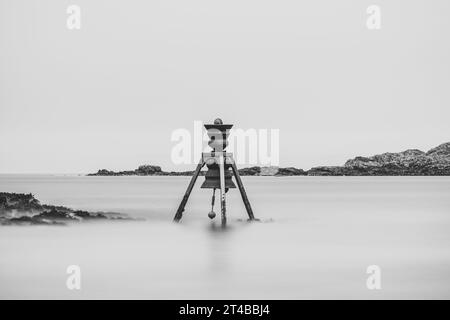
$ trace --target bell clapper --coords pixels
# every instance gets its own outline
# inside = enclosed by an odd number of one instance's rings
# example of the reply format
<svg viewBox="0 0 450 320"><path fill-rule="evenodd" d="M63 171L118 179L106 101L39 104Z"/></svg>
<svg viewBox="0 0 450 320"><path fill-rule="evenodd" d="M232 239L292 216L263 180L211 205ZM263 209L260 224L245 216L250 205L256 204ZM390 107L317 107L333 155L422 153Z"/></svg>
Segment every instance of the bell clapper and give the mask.
<svg viewBox="0 0 450 320"><path fill-rule="evenodd" d="M216 215L216 213L214 211L215 195L215 190L216 190L214 187L213 192L211 203L211 210L208 214L208 216L210 219L214 219Z"/></svg>
<svg viewBox="0 0 450 320"><path fill-rule="evenodd" d="M226 225L226 210L225 181L225 177L224 170L225 172L224 165L224 157L222 152L219 157L219 162L220 182L220 190L221 210L221 214L222 226L225 227Z"/></svg>

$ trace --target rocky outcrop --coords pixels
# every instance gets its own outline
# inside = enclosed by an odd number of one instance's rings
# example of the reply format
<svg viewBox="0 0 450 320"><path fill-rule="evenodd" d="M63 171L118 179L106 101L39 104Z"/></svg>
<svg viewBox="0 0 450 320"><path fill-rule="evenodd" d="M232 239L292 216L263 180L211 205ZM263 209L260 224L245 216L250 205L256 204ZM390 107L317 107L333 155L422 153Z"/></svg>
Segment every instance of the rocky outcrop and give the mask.
<svg viewBox="0 0 450 320"><path fill-rule="evenodd" d="M172 171L168 172L162 170L160 166L150 165L140 165L136 170L120 171L116 172L105 169L100 169L95 173L87 174L87 176L192 176L195 171L186 171L176 172Z"/></svg>
<svg viewBox="0 0 450 320"><path fill-rule="evenodd" d="M308 175L335 176L429 176L450 175L450 143L445 143L426 152L415 149L411 149L397 153L385 153L368 157L358 157L349 160L342 166L320 167L315 167L307 171Z"/></svg>
<svg viewBox="0 0 450 320"><path fill-rule="evenodd" d="M244 176L259 176L261 172L261 167L257 166L254 166L252 167L240 169L238 170L239 174L239 175Z"/></svg>
<svg viewBox="0 0 450 320"><path fill-rule="evenodd" d="M136 175L154 175L162 172L161 168L160 166L146 165L141 165L134 171L138 174Z"/></svg>
<svg viewBox="0 0 450 320"><path fill-rule="evenodd" d="M101 213L93 213L85 211L78 210L73 212L75 217L83 219L93 220L94 219L108 219L108 218L105 214Z"/></svg>
<svg viewBox="0 0 450 320"><path fill-rule="evenodd" d="M43 208L39 201L34 198L32 194L24 194L10 193L0 192L0 212L11 211L13 210L19 212L34 212L41 211Z"/></svg>
<svg viewBox="0 0 450 320"><path fill-rule="evenodd" d="M306 173L304 170L292 167L288 167L286 168L279 168L275 175L276 176L295 176L306 175Z"/></svg>
<svg viewBox="0 0 450 320"><path fill-rule="evenodd" d="M27 216L20 216L22 217L15 218L5 219L1 221L2 226L3 225L64 225L64 223L53 221L44 220L33 217Z"/></svg>
<svg viewBox="0 0 450 320"><path fill-rule="evenodd" d="M241 176L299 176L303 175L314 176L405 176L403 175L427 176L450 175L450 142L441 145L426 152L415 149L411 149L397 153L385 153L369 157L363 157L359 156L349 160L342 166L324 166L314 167L307 171L298 168L290 167L286 168L270 167L262 167L256 166L238 169ZM124 171L116 172L103 169L94 174L89 174L89 176L121 176L125 175L146 176L152 175L161 176L192 176L195 171L173 172L163 172L160 166L144 165L133 171ZM201 171L199 175L204 175L205 171Z"/></svg>
<svg viewBox="0 0 450 320"><path fill-rule="evenodd" d="M42 220L54 221L58 222L67 221L71 221L78 220L71 212L65 211L61 211L54 208L53 209L46 211L43 212L39 214L32 216L33 219Z"/></svg>
<svg viewBox="0 0 450 320"><path fill-rule="evenodd" d="M306 172L304 170L292 167L283 168L275 167L264 167L254 166L254 167L239 169L239 172L241 176L293 176L306 175Z"/></svg>
<svg viewBox="0 0 450 320"><path fill-rule="evenodd" d="M111 171L104 169L98 170L98 173L88 174L88 176L192 176L195 171L188 171L176 172L172 171L168 172L162 171L161 167L157 166L149 165L144 165L133 171L121 171L117 172ZM280 176L289 175L287 176L296 175L304 175L306 174L303 170L291 167L290 168L264 167L255 166L251 167L239 169L239 174L242 176L255 176L266 175ZM204 176L205 172L204 170L200 172L200 176Z"/></svg>
<svg viewBox="0 0 450 320"><path fill-rule="evenodd" d="M264 166L266 167L261 167L261 170L260 175L263 176L274 176L279 171L279 167L273 166Z"/></svg>
<svg viewBox="0 0 450 320"><path fill-rule="evenodd" d="M310 176L340 176L347 175L348 172L346 171L344 167L334 166L320 166L318 167L314 167L307 171L307 175Z"/></svg>
<svg viewBox="0 0 450 320"><path fill-rule="evenodd" d="M79 210L75 210L62 206L55 206L42 204L31 194L26 194L8 193L2 192L0 195L0 224L5 225L62 225L71 222L77 222L97 220L131 220L128 216L119 213L91 212Z"/></svg>
<svg viewBox="0 0 450 320"><path fill-rule="evenodd" d="M135 175L139 176L160 175L165 175L169 174L167 172L163 172L160 166L148 165L141 165L136 169L132 171L121 171L117 172L111 171L104 169L100 169L97 173L89 174L87 175L90 176L128 176Z"/></svg>

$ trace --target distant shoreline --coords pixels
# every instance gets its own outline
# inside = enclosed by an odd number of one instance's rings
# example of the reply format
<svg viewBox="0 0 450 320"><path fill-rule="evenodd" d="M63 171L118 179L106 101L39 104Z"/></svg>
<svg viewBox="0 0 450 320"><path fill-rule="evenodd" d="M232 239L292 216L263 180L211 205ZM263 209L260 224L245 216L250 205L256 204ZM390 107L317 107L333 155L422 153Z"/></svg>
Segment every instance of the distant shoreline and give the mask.
<svg viewBox="0 0 450 320"><path fill-rule="evenodd" d="M368 157L363 157L359 156L349 160L342 166L322 166L314 167L306 171L302 169L293 167L279 168L281 167L262 167L256 166L247 168L239 169L240 175L245 176L450 176L450 141L433 148L426 152L416 149L409 149L402 152L394 153L385 153ZM86 175L88 176L192 176L194 171L168 172L162 170L160 166L150 165L143 165L134 170L116 172L104 169L100 169L97 173L92 173ZM205 175L203 170L200 175Z"/></svg>

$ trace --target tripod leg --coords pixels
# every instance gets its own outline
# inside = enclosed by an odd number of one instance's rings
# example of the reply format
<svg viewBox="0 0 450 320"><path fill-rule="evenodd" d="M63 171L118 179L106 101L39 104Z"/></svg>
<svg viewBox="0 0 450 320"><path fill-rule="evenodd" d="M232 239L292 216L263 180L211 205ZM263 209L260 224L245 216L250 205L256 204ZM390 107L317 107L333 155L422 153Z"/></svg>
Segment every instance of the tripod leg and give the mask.
<svg viewBox="0 0 450 320"><path fill-rule="evenodd" d="M222 226L223 228L226 224L226 212L225 183L225 179L224 160L224 156L220 154L219 159L220 179L220 190L221 208L221 212Z"/></svg>
<svg viewBox="0 0 450 320"><path fill-rule="evenodd" d="M203 158L202 158L197 166L197 167L192 177L184 196L179 206L175 216L173 220L176 222L180 222L179 221L182 217L186 204L189 198L191 192L200 172L200 171L204 165Z"/></svg>
<svg viewBox="0 0 450 320"><path fill-rule="evenodd" d="M240 193L250 220L255 220L255 218L249 201L245 190L241 179L236 165L233 159L230 159L232 164L232 168Z"/></svg>

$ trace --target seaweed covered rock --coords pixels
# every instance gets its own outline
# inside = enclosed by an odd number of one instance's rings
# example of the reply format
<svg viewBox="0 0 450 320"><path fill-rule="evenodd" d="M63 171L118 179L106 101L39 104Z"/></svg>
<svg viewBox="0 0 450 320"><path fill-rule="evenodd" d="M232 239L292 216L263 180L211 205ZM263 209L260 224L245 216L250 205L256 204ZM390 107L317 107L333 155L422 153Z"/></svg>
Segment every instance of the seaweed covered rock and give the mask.
<svg viewBox="0 0 450 320"><path fill-rule="evenodd" d="M34 219L44 220L57 221L69 221L78 220L69 212L60 211L56 209L50 209L52 210L42 212L42 213L33 216Z"/></svg>
<svg viewBox="0 0 450 320"><path fill-rule="evenodd" d="M43 209L42 205L40 203L32 194L12 193L0 192L0 214L5 212L14 210L20 212L30 212L39 211Z"/></svg>
<svg viewBox="0 0 450 320"><path fill-rule="evenodd" d="M78 210L73 212L74 216L83 219L108 219L108 217L102 213L91 213L87 211L84 211Z"/></svg>
<svg viewBox="0 0 450 320"><path fill-rule="evenodd" d="M132 220L124 214L109 212L92 212L81 210L75 210L62 206L57 206L42 204L31 194L26 194L6 193L0 193L0 225L42 225L65 224L71 222L80 222L88 220Z"/></svg>

